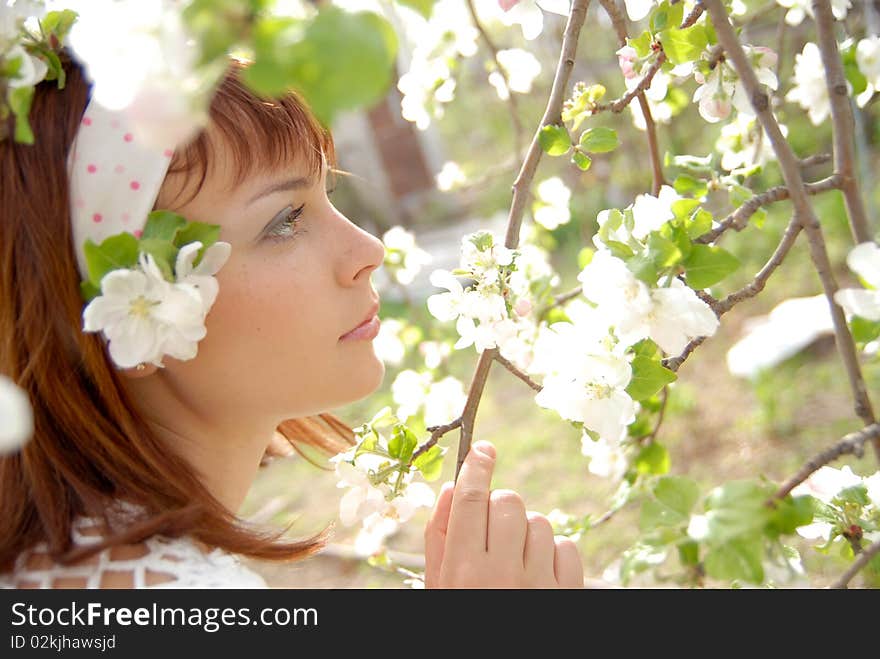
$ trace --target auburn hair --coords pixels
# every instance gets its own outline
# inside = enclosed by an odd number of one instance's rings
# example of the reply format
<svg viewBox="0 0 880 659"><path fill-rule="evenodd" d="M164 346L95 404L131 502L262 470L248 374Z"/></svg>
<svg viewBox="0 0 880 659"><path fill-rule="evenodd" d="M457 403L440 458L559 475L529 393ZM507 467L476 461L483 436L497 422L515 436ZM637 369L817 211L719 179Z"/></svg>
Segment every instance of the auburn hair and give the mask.
<svg viewBox="0 0 880 659"><path fill-rule="evenodd" d="M67 78L62 91L52 81L38 84L30 115L36 138L34 145L14 143L11 117L6 121L9 138L0 141L0 368L28 394L35 416L34 436L19 452L0 457L0 572L12 571L18 554L44 541L49 555L58 563L71 563L114 545L135 543L157 534L174 537L187 534L211 546L252 557L274 560L296 560L316 552L325 544L330 527L301 541L282 538L290 529L259 530L248 526L223 507L201 483L192 467L156 438L130 400L98 334L81 332L83 304L72 242L67 157L89 100L90 84L79 64L65 50L60 53ZM331 164L335 158L332 138L294 91L274 100L255 96L240 80L245 65L232 59L210 106L209 117L234 154L238 182L255 169L281 166L297 154L318 172L324 155ZM303 445L331 454L348 448L354 440L351 429L335 417L327 414L285 421L277 429L300 453ZM198 192L209 170L213 150L205 130L174 154L168 171L199 175ZM74 547L70 528L78 515L102 519L106 535L99 544ZM108 511L119 499L140 506L145 513L126 529L113 531Z"/></svg>

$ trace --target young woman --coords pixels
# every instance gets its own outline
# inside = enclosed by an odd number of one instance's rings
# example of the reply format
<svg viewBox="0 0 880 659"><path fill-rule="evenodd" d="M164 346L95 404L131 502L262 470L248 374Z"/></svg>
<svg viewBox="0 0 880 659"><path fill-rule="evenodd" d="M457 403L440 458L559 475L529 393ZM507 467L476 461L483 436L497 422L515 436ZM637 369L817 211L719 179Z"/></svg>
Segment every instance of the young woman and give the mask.
<svg viewBox="0 0 880 659"><path fill-rule="evenodd" d="M31 113L35 145L0 140L0 367L28 393L36 416L34 438L18 453L0 459L0 584L9 587L265 586L260 577L239 564L238 555L271 560L298 560L320 551L328 531L297 542L282 538L284 530L267 531L251 528L235 517L270 443L279 437L334 454L351 446L352 430L323 411L363 398L381 385L385 369L370 345L379 301L370 276L383 262L383 244L339 213L326 197L327 175L335 159L332 140L294 93L272 103L254 96L240 82L241 63L233 62L212 101L209 124L195 139L174 150L153 208L172 210L188 220L220 225L220 239L230 246L228 259L216 274L217 291L196 356L120 368L100 333L83 330L84 307L70 210L88 202L73 197L67 158L75 158L76 137L91 122L86 113L91 88L77 62L62 52L67 81L63 91L46 81L38 86ZM583 573L575 544L555 537L546 518L527 512L517 493L490 489L495 452L489 443L476 442L455 486L444 485L425 530L427 587L583 587Z"/></svg>

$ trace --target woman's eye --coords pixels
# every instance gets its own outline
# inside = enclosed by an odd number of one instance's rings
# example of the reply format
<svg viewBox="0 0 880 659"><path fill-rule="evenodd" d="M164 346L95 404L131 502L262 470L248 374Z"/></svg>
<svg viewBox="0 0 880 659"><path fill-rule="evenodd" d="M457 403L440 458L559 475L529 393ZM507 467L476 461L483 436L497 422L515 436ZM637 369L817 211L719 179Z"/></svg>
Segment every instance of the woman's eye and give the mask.
<svg viewBox="0 0 880 659"><path fill-rule="evenodd" d="M275 223L271 230L265 234L267 238L276 240L290 238L296 231L297 222L303 212L305 204L295 209L289 207L280 214L282 217L281 221Z"/></svg>

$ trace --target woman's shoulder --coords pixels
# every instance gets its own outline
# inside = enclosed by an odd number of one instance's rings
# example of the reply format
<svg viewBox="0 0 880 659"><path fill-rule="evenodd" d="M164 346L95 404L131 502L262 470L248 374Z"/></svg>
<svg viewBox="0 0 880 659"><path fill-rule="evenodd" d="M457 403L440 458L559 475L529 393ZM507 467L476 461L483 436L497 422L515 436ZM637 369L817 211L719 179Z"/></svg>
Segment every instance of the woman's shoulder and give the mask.
<svg viewBox="0 0 880 659"><path fill-rule="evenodd" d="M176 538L155 536L136 544L109 547L74 564L64 565L56 563L49 555L45 544L39 544L19 556L12 573L0 574L0 588L267 588L262 577L242 564L238 557L221 549L205 550L193 539L187 536ZM80 518L73 525L73 540L78 547L99 541L97 523L87 518Z"/></svg>

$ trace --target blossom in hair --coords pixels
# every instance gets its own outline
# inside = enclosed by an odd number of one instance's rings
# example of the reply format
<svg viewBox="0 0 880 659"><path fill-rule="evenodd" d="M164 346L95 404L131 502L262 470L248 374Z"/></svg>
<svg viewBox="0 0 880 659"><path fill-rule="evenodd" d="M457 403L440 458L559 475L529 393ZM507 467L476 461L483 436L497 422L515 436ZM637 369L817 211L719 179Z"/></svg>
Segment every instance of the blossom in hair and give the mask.
<svg viewBox="0 0 880 659"><path fill-rule="evenodd" d="M120 368L131 368L143 362L163 366L162 360L165 355L184 361L197 356L197 344L206 334L205 317L217 294L217 285L213 275L223 264L228 256L228 244L218 243L206 250L205 257L198 267L192 268L193 248L185 245L178 258L183 277L173 282L166 280L152 255L141 253L136 267L117 269L106 274L101 281L101 294L92 300L83 311L84 332L102 332L109 342L108 348L112 359Z"/></svg>

